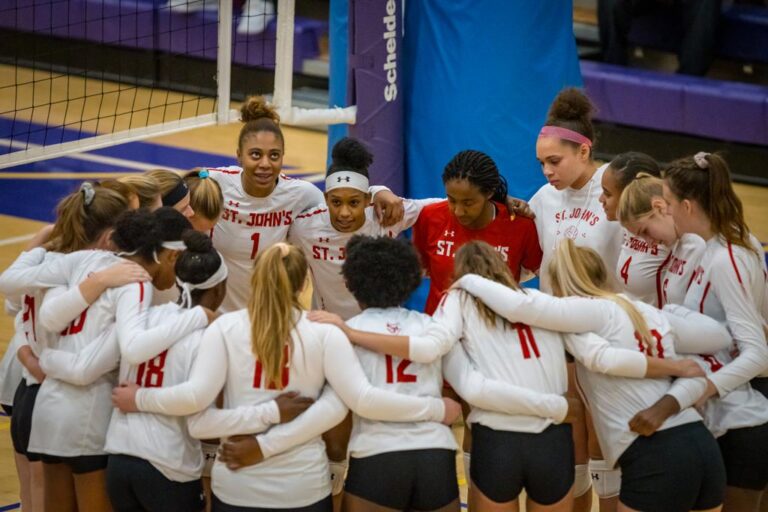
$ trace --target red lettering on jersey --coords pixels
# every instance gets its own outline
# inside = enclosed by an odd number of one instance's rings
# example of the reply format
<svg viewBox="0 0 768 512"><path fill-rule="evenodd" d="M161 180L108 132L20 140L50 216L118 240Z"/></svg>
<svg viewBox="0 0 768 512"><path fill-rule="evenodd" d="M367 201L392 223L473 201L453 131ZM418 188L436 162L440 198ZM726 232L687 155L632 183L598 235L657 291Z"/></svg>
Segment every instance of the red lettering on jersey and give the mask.
<svg viewBox="0 0 768 512"><path fill-rule="evenodd" d="M651 346L646 347L641 337L639 332L636 331L634 334L637 341L640 352L644 353L648 356L663 359L665 354L664 349L662 343L662 336L657 330L653 329L649 332L656 341L655 347L656 351L656 355L654 356Z"/></svg>
<svg viewBox="0 0 768 512"><path fill-rule="evenodd" d="M275 382L263 383L263 367L260 361L257 360L255 364L253 387L257 389L265 388L272 390L277 389ZM290 355L288 346L286 345L283 350L283 356L284 364L281 373L281 380L283 389L289 385L289 375L290 371L289 369Z"/></svg>
<svg viewBox="0 0 768 512"><path fill-rule="evenodd" d="M411 363L411 361L407 359L402 359L398 365L396 379L395 378L393 367L393 357L390 355L386 355L386 382L390 384L395 382L400 383L412 383L417 381L417 376L412 374L405 373L406 369Z"/></svg>
<svg viewBox="0 0 768 512"><path fill-rule="evenodd" d="M35 312L35 301L33 296L24 295L23 302L24 300L24 306L22 319L25 324L28 322L31 324L32 336L35 341L36 339ZM24 332L28 340L29 340L29 332Z"/></svg>
<svg viewBox="0 0 768 512"><path fill-rule="evenodd" d="M536 358L540 358L540 353L531 328L527 325L518 323L514 325L518 333L520 343L524 359L531 359L531 350L532 350Z"/></svg>
<svg viewBox="0 0 768 512"><path fill-rule="evenodd" d="M164 370L168 349L166 350L146 362L141 363L138 368L137 375L137 384L145 388L160 387L163 385L164 375Z"/></svg>
<svg viewBox="0 0 768 512"><path fill-rule="evenodd" d="M708 363L712 372L714 373L718 371L723 367L722 363L718 361L716 357L712 355L700 354L700 356L704 361Z"/></svg>
<svg viewBox="0 0 768 512"><path fill-rule="evenodd" d="M80 333L83 329L87 314L88 310L87 307L77 319L73 320L68 327L61 332L61 336L74 335Z"/></svg>

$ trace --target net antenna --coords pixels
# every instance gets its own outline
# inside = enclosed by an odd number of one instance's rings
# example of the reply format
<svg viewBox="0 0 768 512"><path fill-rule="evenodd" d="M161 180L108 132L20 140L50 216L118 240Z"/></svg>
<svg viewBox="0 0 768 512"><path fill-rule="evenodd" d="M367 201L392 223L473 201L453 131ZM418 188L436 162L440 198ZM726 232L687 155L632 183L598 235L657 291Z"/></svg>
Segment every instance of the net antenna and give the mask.
<svg viewBox="0 0 768 512"><path fill-rule="evenodd" d="M159 83L147 84L123 69L132 63L125 63L118 73L96 68L83 69L55 67L45 61L46 53L24 60L14 56L15 69L0 80L0 97L13 99L0 101L0 117L5 118L5 128L0 127L0 169L202 127L229 123L238 120L238 112L230 107L233 52L233 0L218 0L218 17L205 18L202 26L190 16L186 26L181 26L163 11L151 11L153 3L137 3L136 11L126 15L145 31L158 29L142 37L167 42L167 51L157 54L170 71L177 56L216 58L216 77L205 77L208 83L184 92L173 92ZM357 107L308 109L292 106L295 0L278 0L273 103L285 125L310 126L346 123L355 124ZM110 40L99 42L141 48L139 35L120 32ZM213 49L191 36L194 30L217 30L217 48ZM24 26L22 21L11 22L11 30L40 34L39 23L33 21L34 29ZM50 26L44 26L43 36L54 36L60 28L52 15ZM0 12L18 20L31 13L19 8L11 13ZM106 17L89 23L97 23L103 38L110 35L106 29ZM73 47L72 53L88 53L84 41L82 47ZM95 114L88 113L86 105L97 105ZM47 0L55 10L56 0ZM14 73L15 83L7 82ZM187 40L177 47L179 40Z"/></svg>

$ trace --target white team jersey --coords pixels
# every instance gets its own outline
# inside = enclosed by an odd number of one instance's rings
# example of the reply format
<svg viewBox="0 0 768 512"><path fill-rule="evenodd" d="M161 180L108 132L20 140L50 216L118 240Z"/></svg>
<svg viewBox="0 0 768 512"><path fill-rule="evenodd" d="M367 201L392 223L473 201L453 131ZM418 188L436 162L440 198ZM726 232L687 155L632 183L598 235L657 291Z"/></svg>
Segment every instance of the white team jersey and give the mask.
<svg viewBox="0 0 768 512"><path fill-rule="evenodd" d="M200 442L189 434L185 416L170 416L142 412L125 414L114 408L107 433L105 448L107 452L125 454L145 459L170 480L182 482L200 479L204 463ZM150 359L138 365L127 364L124 360L120 362L119 380L134 383L146 388L169 387L186 381L197 353L204 330L196 330ZM160 325L181 312L180 306L173 304L151 307L147 324L151 326Z"/></svg>
<svg viewBox="0 0 768 512"><path fill-rule="evenodd" d="M442 199L428 199L424 200L404 200L404 218L396 225L386 228L380 225L372 206L365 209L366 220L362 227L353 233L342 233L333 228L327 207L323 205L297 216L289 231L288 241L299 248L305 253L312 273L313 287L313 308L326 310L338 314L345 320L359 314L361 310L355 299L345 286L341 271L345 256L346 245L350 238L357 234L379 237L395 237L415 223L423 207Z"/></svg>
<svg viewBox="0 0 768 512"><path fill-rule="evenodd" d="M268 197L259 198L248 195L243 188L241 180L242 168L235 166L225 168L211 169L211 177L215 179L220 186L224 200L223 214L212 231L212 238L214 245L224 258L229 270L229 276L226 296L220 310L224 312L245 308L250 294L253 261L259 252L278 242L285 241L290 226L297 215L308 208L324 202L323 194L317 187L306 181L291 178L281 175L278 179L276 187Z"/></svg>
<svg viewBox="0 0 768 512"><path fill-rule="evenodd" d="M360 414L376 419L398 421L440 421L444 413L443 401L433 397L414 397L386 391L370 385L349 342L340 330L333 326L309 322L302 312L291 335L293 349L285 348L289 363L280 376L284 390L278 390L266 377L252 350L250 321L246 309L222 315L205 332L188 383L170 388L140 389L136 397L139 410L168 413L189 412L203 409L213 402L222 386L224 391L224 414L231 416L239 410L258 407L264 405L271 406L271 422L276 423L274 398L284 391L297 391L303 395L317 399L327 379L347 405ZM233 472L217 460L212 473L214 493L225 503L240 506L251 506L255 503L267 508L301 507L314 503L328 496L331 490L327 457L321 437L317 435L310 440L284 453L270 458L262 463ZM231 421L216 422L216 409L207 409L196 422L207 426L189 424L193 434L200 437L233 435L250 426L250 432L263 431L269 424L234 425ZM187 402L192 402L191 408L182 407Z"/></svg>
<svg viewBox="0 0 768 512"><path fill-rule="evenodd" d="M33 424L29 447L30 451L62 456L97 455L104 454L104 440L111 413L111 391L117 380L113 372L102 376L87 386L77 386L52 378L46 378L39 390L33 416ZM146 330L146 311L151 300L151 286L143 282L108 290L66 327L59 337L57 349L76 353L107 335L111 326L115 325L118 340L132 358L144 356L150 346L163 339L169 344L187 333L180 322L171 322L161 328ZM122 261L119 257L105 251L80 251L59 258L50 264L40 266L37 270L39 282L64 281L64 285L70 285L76 296L79 292L77 285L91 273ZM53 331L63 318L71 318L71 294L67 292L47 299L42 305L40 319L44 326ZM199 309L188 313L183 319L198 329L207 323L204 313ZM83 303L82 296L74 302L76 306Z"/></svg>
<svg viewBox="0 0 768 512"><path fill-rule="evenodd" d="M494 326L490 327L480 315L471 296L463 292L451 291L443 299L435 314L435 319L449 330L451 338L460 340L474 366L486 377L544 393L563 395L567 388L565 352L560 334L522 324L511 324L498 317ZM553 423L553 419L529 415L509 415L473 407L467 423L476 422L497 430L536 433L541 432Z"/></svg>
<svg viewBox="0 0 768 512"><path fill-rule="evenodd" d="M623 242L616 269L617 280L624 290L630 297L660 308L664 305L662 290L663 272L669 260L670 250L662 244L650 243L633 235L623 228Z"/></svg>
<svg viewBox="0 0 768 512"><path fill-rule="evenodd" d="M672 248L671 255L664 268L662 284L662 296L665 304L683 304L689 287L697 267L706 247L705 241L697 235L690 233L686 233L681 236Z"/></svg>
<svg viewBox="0 0 768 512"><path fill-rule="evenodd" d="M726 323L733 337L734 345L716 355L719 360L728 361L732 356L734 360L709 378L722 396L758 375L764 375L768 367L768 352L764 329L768 299L766 295L766 274L765 263L761 252L756 253L739 246L728 243L717 235L706 242L706 247L696 268L683 303L689 308ZM753 237L752 242L756 249L760 246Z"/></svg>
<svg viewBox="0 0 768 512"><path fill-rule="evenodd" d="M543 254L540 279L542 291L551 292L551 285L546 270L559 242L566 238L570 238L579 246L592 248L599 253L608 269L616 268L622 241L622 228L618 222L610 222L606 217L599 198L602 192L601 180L608 163L598 168L588 183L578 191L570 188L560 191L548 184L541 187L531 199L530 205L536 216L535 223Z"/></svg>
<svg viewBox="0 0 768 512"><path fill-rule="evenodd" d="M22 314L20 311L14 319L15 333L9 342L0 364L0 403L12 406L16 390L23 377L24 368L21 364L17 356L18 349L25 344L25 338L22 328Z"/></svg>
<svg viewBox="0 0 768 512"><path fill-rule="evenodd" d="M639 435L629 430L629 421L639 412L653 405L670 390L670 378L647 379L635 379L611 376L590 371L581 364L577 364L577 374L579 385L586 398L586 405L590 408L595 428L605 460L613 467L621 455ZM655 340L655 344L648 355L656 357L675 358L674 338L672 329L668 321L659 310L638 301L633 301L634 306L641 311ZM623 347L636 350L641 348L635 337L635 331L628 316L616 314L614 322L605 324L604 329L597 333ZM702 420L699 414L691 408L687 408L665 420L659 430L663 430L684 424Z"/></svg>
<svg viewBox="0 0 768 512"><path fill-rule="evenodd" d="M705 423L714 436L718 437L724 434L729 430L757 426L768 422L768 399L761 393L753 389L749 383L745 383L721 397L714 397L706 401L702 414ZM700 366L705 370L710 378L726 365L733 360L725 350L718 355L699 355L687 356L695 359Z"/></svg>
<svg viewBox="0 0 768 512"><path fill-rule="evenodd" d="M403 423L372 421L355 414L349 446L351 456L360 458L388 452L423 449L456 449L456 444L449 426L434 422L413 422ZM415 363L408 360L378 353L356 346L355 351L368 378L374 386L408 395L442 397L442 380L441 359L428 364ZM363 331L406 336L421 333L432 320L428 315L400 308L368 308L347 322L350 327Z"/></svg>
<svg viewBox="0 0 768 512"><path fill-rule="evenodd" d="M644 303L633 301L644 317L656 341L650 353L642 351L629 318L618 304L606 300L571 297L559 299L534 290L529 290L524 294L476 276L463 276L457 285L478 297L500 314L511 321L519 321L565 332L592 332L611 342L612 346L640 355L644 353L657 357L676 357L672 328L664 313ZM587 351L588 347L578 340L574 334L565 334L567 348L577 360L578 382L589 405L604 457L613 466L625 449L633 442L637 435L629 430L628 422L636 413L649 407L665 394L676 396L675 390L687 391L690 379L678 379L670 387L670 379L641 379L645 372L645 367L641 365L639 374L628 371L611 375L605 373L611 365L594 359ZM686 409L670 418L661 426L660 430L699 420L700 416L691 409Z"/></svg>

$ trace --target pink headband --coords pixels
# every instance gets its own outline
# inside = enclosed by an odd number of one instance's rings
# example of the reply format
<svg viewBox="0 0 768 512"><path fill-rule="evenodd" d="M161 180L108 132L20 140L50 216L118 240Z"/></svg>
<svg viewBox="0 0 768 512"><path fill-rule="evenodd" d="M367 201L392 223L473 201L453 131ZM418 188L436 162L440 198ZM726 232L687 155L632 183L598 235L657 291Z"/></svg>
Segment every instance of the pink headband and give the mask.
<svg viewBox="0 0 768 512"><path fill-rule="evenodd" d="M592 147L592 141L588 138L578 132L565 128L553 126L543 126L539 134L539 137L545 137L552 136L580 144L586 144L590 147Z"/></svg>

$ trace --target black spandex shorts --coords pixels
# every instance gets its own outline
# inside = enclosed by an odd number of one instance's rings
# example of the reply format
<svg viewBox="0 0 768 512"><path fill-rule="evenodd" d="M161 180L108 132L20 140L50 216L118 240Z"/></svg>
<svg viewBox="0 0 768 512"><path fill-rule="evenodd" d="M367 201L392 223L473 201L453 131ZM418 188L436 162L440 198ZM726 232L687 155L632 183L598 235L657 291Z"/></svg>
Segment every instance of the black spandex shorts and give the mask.
<svg viewBox="0 0 768 512"><path fill-rule="evenodd" d="M205 504L201 479L185 482L177 482L168 479L147 460L131 456L121 455L110 455L106 473L106 486L109 497L115 512L200 512L205 508Z"/></svg>
<svg viewBox="0 0 768 512"><path fill-rule="evenodd" d="M763 490L768 484L768 423L759 426L733 429L717 439L726 469L728 486L754 490Z"/></svg>
<svg viewBox="0 0 768 512"><path fill-rule="evenodd" d="M67 464L71 469L74 474L83 474L106 469L108 462L108 455L96 455L82 456L66 457L44 454L40 454L41 460L46 464Z"/></svg>
<svg viewBox="0 0 768 512"><path fill-rule="evenodd" d="M470 471L472 482L485 496L497 503L507 503L517 498L523 488L534 502L543 505L549 505L559 502L568 492L574 483L574 456L571 426L569 424L551 425L541 433L526 433L495 430L474 422L472 426L472 453Z"/></svg>
<svg viewBox="0 0 768 512"><path fill-rule="evenodd" d="M42 459L39 454L29 453L28 448L32 425L32 418L34 406L40 386L39 384L27 385L25 379L21 379L14 396L14 405L16 414L11 416L11 436L15 452L25 456L30 461L38 461Z"/></svg>
<svg viewBox="0 0 768 512"><path fill-rule="evenodd" d="M281 508L277 509L273 508L245 507L226 504L219 499L213 494L213 504L212 508L213 512L333 512L333 504L331 495L315 503L304 507L294 508Z"/></svg>
<svg viewBox="0 0 768 512"><path fill-rule="evenodd" d="M768 377L756 377L751 380L750 383L753 388L763 394L768 399Z"/></svg>
<svg viewBox="0 0 768 512"><path fill-rule="evenodd" d="M659 511L670 512L710 509L722 505L726 480L725 469L716 440L700 421L658 431L650 437L638 437L619 458L619 465L622 471L620 502L633 509L649 512Z"/></svg>
<svg viewBox="0 0 768 512"><path fill-rule="evenodd" d="M401 510L431 511L441 508L458 499L459 493L456 475L456 451L445 449L422 449L391 452L360 458L351 457L344 489L348 493L381 506Z"/></svg>
<svg viewBox="0 0 768 512"><path fill-rule="evenodd" d="M0 404L0 408L1 407L6 416L10 417L12 416L13 408L11 405L4 404Z"/></svg>

